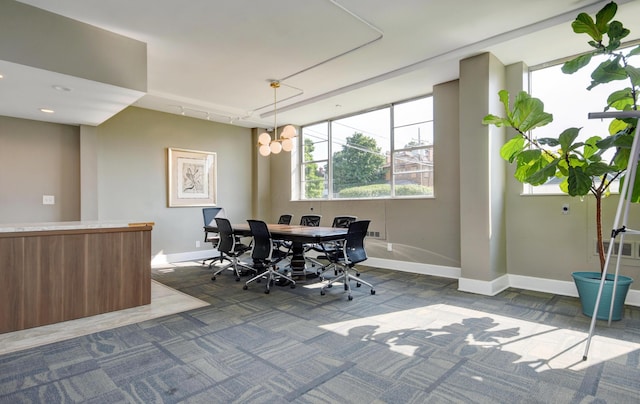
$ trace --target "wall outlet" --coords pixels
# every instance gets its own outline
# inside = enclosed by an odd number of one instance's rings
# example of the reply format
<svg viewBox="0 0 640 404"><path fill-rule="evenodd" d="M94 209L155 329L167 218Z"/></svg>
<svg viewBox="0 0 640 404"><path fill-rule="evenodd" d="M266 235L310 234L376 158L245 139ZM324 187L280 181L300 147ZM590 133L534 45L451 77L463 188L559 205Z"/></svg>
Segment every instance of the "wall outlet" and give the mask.
<svg viewBox="0 0 640 404"><path fill-rule="evenodd" d="M43 205L54 205L55 203L55 196L53 195L43 195L42 200Z"/></svg>
<svg viewBox="0 0 640 404"><path fill-rule="evenodd" d="M392 252L393 250L393 248L392 243L387 243L387 250L388 252Z"/></svg>
<svg viewBox="0 0 640 404"><path fill-rule="evenodd" d="M196 240L195 242L195 246L196 248L200 248L201 244L200 240Z"/></svg>

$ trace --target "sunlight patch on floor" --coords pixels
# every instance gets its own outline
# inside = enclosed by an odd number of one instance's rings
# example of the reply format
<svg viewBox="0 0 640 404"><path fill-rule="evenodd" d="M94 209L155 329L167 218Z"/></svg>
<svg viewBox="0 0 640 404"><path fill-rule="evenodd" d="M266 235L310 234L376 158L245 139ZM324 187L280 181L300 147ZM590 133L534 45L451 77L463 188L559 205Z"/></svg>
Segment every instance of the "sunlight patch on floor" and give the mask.
<svg viewBox="0 0 640 404"><path fill-rule="evenodd" d="M387 344L390 350L410 356L429 343L429 339L457 336L464 339L467 345L484 349L493 349L513 355L513 363L526 363L538 372L554 369L582 370L589 366L627 354L640 348L640 344L597 335L597 330L592 340L588 361L582 361L588 330L578 331L550 326L543 324L445 304L438 304L418 308L324 325L321 328L343 335L357 336L364 340L375 340Z"/></svg>

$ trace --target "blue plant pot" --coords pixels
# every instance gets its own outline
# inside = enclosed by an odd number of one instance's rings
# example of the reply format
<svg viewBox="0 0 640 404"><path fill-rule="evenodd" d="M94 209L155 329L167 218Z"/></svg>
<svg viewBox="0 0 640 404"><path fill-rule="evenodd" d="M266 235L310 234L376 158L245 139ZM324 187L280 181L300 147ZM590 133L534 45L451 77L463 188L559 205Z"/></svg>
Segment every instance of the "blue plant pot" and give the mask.
<svg viewBox="0 0 640 404"><path fill-rule="evenodd" d="M596 300L600 284L601 274L598 272L573 272L572 276L576 285L581 302L583 314L589 317L593 316ZM616 287L616 295L613 304L613 310L611 319L617 321L622 319L624 308L624 304L628 291L633 279L629 277L618 275L618 283ZM614 274L607 274L596 318L599 320L608 320L613 290Z"/></svg>

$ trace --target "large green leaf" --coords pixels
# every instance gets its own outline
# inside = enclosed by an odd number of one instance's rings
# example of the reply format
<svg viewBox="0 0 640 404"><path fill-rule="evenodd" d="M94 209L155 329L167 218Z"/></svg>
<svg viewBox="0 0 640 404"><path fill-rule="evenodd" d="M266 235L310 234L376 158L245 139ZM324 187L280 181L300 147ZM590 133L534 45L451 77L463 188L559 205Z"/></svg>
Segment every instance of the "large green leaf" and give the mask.
<svg viewBox="0 0 640 404"><path fill-rule="evenodd" d="M585 173L582 167L571 167L570 165L568 176L568 194L572 196L583 196L588 194L590 190L592 184L592 180L590 176Z"/></svg>
<svg viewBox="0 0 640 404"><path fill-rule="evenodd" d="M508 141L501 147L500 152L501 157L505 160L511 163L514 159L516 155L522 151L525 147L525 140L522 135L518 134Z"/></svg>
<svg viewBox="0 0 640 404"><path fill-rule="evenodd" d="M626 37L630 34L630 31L623 26L619 21L613 21L609 26L607 34L609 38L609 45L605 48L609 51L613 51L619 48L622 39Z"/></svg>
<svg viewBox="0 0 640 404"><path fill-rule="evenodd" d="M608 164L601 162L597 162L599 163L594 163L590 164L584 168L584 171L586 175L591 176L601 176L612 171L618 171L616 170L612 170L612 169Z"/></svg>
<svg viewBox="0 0 640 404"><path fill-rule="evenodd" d="M602 34L591 17L586 13L580 13L572 23L572 28L575 33L585 33L587 34L596 41L600 42L602 39Z"/></svg>
<svg viewBox="0 0 640 404"><path fill-rule="evenodd" d="M628 76L631 80L634 86L640 86L640 69L630 65L626 65L628 66L625 66L625 70Z"/></svg>
<svg viewBox="0 0 640 404"><path fill-rule="evenodd" d="M482 123L486 125L494 125L498 127L506 126L507 127L511 127L509 120L497 116L495 115L489 114L483 118Z"/></svg>
<svg viewBox="0 0 640 404"><path fill-rule="evenodd" d="M582 55L575 58L564 63L561 69L563 73L568 74L572 74L590 63L593 55L590 53Z"/></svg>
<svg viewBox="0 0 640 404"><path fill-rule="evenodd" d="M560 134L558 139L560 144L561 150L568 151L572 149L572 145L575 140L578 136L581 128L574 128L569 128L565 130Z"/></svg>
<svg viewBox="0 0 640 404"><path fill-rule="evenodd" d="M543 126L553 121L553 117L551 114L544 112L544 105L541 100L532 97L524 91L520 91L516 97L512 113L512 120L513 126L517 128L522 132L526 132L538 127Z"/></svg>
<svg viewBox="0 0 640 404"><path fill-rule="evenodd" d="M598 136L593 136L588 139L584 142L583 155L585 159L589 159L597 154L600 149L597 147L598 142L602 139ZM597 161L601 160L598 157Z"/></svg>
<svg viewBox="0 0 640 404"><path fill-rule="evenodd" d="M613 108L617 110L625 110L626 106L633 105L634 101L631 88L626 88L621 90L615 91L608 96L607 101L608 106Z"/></svg>
<svg viewBox="0 0 640 404"><path fill-rule="evenodd" d="M538 141L538 143L542 145L546 145L551 147L555 147L560 145L560 143L558 139L556 138L539 138Z"/></svg>
<svg viewBox="0 0 640 404"><path fill-rule="evenodd" d="M550 164L546 164L541 158L533 164L529 166L528 175L523 182L525 182L535 186L545 184L549 178L554 177L556 172L557 160L555 160Z"/></svg>
<svg viewBox="0 0 640 404"><path fill-rule="evenodd" d="M631 190L631 202L634 203L640 203L640 170L636 169L636 177L634 182L633 187ZM622 175L620 179L620 186L622 189L622 185L626 179L626 175Z"/></svg>
<svg viewBox="0 0 640 404"><path fill-rule="evenodd" d="M609 23L615 15L617 11L617 3L611 2L606 5L599 11L597 12L596 16L596 20L595 24L599 32L603 33L607 32Z"/></svg>
<svg viewBox="0 0 640 404"><path fill-rule="evenodd" d="M504 107L505 111L507 114L508 119L511 120L512 118L511 114L511 110L509 102L509 92L505 90L500 90L498 93L499 98Z"/></svg>
<svg viewBox="0 0 640 404"><path fill-rule="evenodd" d="M607 60L603 62L595 69L591 75L592 81L591 85L588 88L589 90L600 84L607 83L613 81L620 80L624 80L628 77L626 71L620 64L620 57L617 57L612 60Z"/></svg>

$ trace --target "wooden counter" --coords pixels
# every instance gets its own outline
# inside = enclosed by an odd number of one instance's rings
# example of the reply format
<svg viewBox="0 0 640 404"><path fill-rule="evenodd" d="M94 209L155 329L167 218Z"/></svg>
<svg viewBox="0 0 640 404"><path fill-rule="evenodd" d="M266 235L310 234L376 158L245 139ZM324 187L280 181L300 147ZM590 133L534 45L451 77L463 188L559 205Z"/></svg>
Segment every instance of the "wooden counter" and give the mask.
<svg viewBox="0 0 640 404"><path fill-rule="evenodd" d="M0 333L14 331L149 304L151 299L151 237L152 223L122 223L65 222L57 223L14 225L0 224Z"/></svg>

